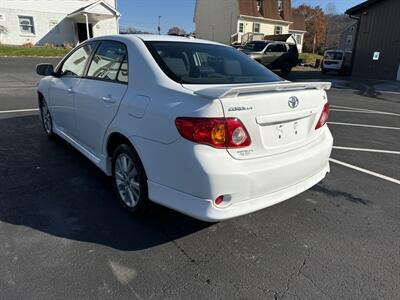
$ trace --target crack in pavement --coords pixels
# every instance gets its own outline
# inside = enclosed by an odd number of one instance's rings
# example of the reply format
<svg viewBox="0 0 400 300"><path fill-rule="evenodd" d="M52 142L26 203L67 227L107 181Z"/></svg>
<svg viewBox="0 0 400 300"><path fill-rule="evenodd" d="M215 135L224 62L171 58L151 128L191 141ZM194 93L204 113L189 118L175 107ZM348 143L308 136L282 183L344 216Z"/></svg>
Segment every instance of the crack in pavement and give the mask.
<svg viewBox="0 0 400 300"><path fill-rule="evenodd" d="M265 292L272 293L273 300L277 300L285 296L285 295L289 295L295 297L295 298L300 300L300 297L295 293L290 291L291 285L294 279L298 278L301 275L309 281L316 289L324 294L328 299L332 299L333 298L329 295L319 287L317 285L309 276L303 273L303 269L305 266L311 255L311 249L309 248L302 262L302 263L296 271L290 274L286 282L285 289L280 291L276 291L272 289L265 290L261 289Z"/></svg>

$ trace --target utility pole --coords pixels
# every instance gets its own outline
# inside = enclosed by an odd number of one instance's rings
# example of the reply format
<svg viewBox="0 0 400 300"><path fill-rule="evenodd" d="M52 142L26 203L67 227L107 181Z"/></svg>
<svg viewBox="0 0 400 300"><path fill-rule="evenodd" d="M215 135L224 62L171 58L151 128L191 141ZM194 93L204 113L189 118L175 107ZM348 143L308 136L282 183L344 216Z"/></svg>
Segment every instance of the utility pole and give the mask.
<svg viewBox="0 0 400 300"><path fill-rule="evenodd" d="M158 16L158 34L161 35L161 17L163 16Z"/></svg>
<svg viewBox="0 0 400 300"><path fill-rule="evenodd" d="M316 43L316 37L317 39L316 34L315 32L313 43L313 55L315 53Z"/></svg>

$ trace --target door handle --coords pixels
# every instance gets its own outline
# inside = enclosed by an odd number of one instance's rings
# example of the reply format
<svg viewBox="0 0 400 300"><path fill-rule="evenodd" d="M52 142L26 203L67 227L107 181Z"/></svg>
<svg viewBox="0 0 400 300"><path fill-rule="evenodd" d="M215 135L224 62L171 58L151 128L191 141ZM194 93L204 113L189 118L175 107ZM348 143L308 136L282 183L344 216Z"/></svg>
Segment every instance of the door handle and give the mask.
<svg viewBox="0 0 400 300"><path fill-rule="evenodd" d="M102 100L103 102L111 104L117 102L111 97L113 96L106 96L102 97Z"/></svg>

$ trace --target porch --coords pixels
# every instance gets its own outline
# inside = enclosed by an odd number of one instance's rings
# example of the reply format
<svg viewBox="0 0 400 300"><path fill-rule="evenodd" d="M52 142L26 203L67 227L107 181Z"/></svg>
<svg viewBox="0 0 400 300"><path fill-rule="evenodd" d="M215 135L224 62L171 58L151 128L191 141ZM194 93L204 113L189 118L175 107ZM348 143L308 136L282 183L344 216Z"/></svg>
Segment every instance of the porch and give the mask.
<svg viewBox="0 0 400 300"><path fill-rule="evenodd" d="M103 1L98 1L92 4L81 8L67 15L67 18L73 23L75 35L75 43L77 44L96 36L110 34L119 34L118 24L118 20L121 14L115 9Z"/></svg>

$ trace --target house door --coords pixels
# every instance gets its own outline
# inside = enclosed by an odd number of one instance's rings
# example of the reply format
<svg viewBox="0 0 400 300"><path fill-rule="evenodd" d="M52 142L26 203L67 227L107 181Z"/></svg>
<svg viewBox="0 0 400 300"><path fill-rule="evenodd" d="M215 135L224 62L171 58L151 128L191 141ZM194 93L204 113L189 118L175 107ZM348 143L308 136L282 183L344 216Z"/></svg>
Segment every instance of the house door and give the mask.
<svg viewBox="0 0 400 300"><path fill-rule="evenodd" d="M87 34L86 24L84 23L77 23L78 40L79 42L80 43L88 39ZM90 36L89 38L93 37L93 35L92 24L89 24L89 32Z"/></svg>

